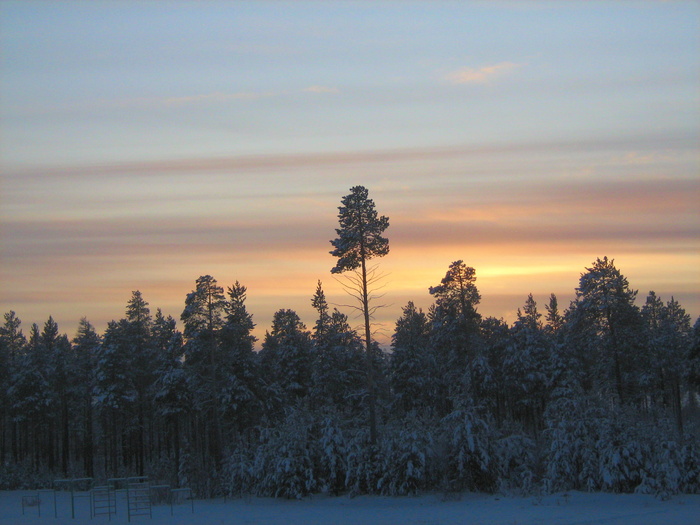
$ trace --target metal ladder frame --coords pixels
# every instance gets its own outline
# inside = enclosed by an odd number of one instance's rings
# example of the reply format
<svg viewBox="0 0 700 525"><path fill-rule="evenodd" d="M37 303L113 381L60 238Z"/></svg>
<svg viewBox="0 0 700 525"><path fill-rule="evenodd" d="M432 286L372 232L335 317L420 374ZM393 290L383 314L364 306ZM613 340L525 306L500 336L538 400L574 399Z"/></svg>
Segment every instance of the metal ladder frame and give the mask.
<svg viewBox="0 0 700 525"><path fill-rule="evenodd" d="M94 487L91 492L91 509L92 511L91 518L98 516L108 515L109 522L111 519L112 515L116 516L116 494L111 489L109 485Z"/></svg>
<svg viewBox="0 0 700 525"><path fill-rule="evenodd" d="M127 479L127 512L128 522L130 522L132 517L137 516L148 516L152 519L152 509L150 497L150 485L147 477L132 477Z"/></svg>

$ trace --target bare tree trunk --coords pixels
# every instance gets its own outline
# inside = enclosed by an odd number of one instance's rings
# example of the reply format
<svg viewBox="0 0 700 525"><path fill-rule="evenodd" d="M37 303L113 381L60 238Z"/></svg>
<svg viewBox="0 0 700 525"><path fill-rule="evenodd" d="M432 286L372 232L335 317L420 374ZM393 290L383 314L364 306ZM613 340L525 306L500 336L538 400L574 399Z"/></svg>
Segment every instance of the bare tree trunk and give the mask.
<svg viewBox="0 0 700 525"><path fill-rule="evenodd" d="M673 379L673 386L672 384L673 392L673 406L676 418L676 422L679 435L679 437L682 441L683 437L683 424L682 409L681 394L680 383L679 379L676 375Z"/></svg>
<svg viewBox="0 0 700 525"><path fill-rule="evenodd" d="M65 393L62 402L62 435L61 458L62 470L63 474L67 476L68 472L70 448L69 412L68 401Z"/></svg>
<svg viewBox="0 0 700 525"><path fill-rule="evenodd" d="M176 414L173 418L173 434L172 438L174 446L174 456L175 474L174 479L177 480L175 486L179 488L179 481L178 477L180 461L180 437L178 416Z"/></svg>
<svg viewBox="0 0 700 525"><path fill-rule="evenodd" d="M84 445L84 464L85 472L87 477L94 477L93 440L93 433L92 410L90 395L86 400L85 442Z"/></svg>
<svg viewBox="0 0 700 525"><path fill-rule="evenodd" d="M367 284L366 265L364 257L362 257L362 300L365 325L365 335L367 366L367 383L368 393L369 415L370 437L371 444L376 444L377 438L376 411L376 400L371 345L371 333L369 309L369 301Z"/></svg>

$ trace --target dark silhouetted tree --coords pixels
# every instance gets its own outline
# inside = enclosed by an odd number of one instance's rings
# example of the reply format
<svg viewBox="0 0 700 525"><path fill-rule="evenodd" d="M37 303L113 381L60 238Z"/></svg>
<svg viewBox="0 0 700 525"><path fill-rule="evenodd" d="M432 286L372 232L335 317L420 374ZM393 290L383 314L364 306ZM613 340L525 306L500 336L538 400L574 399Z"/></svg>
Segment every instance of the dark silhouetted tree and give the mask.
<svg viewBox="0 0 700 525"><path fill-rule="evenodd" d="M651 290L641 311L647 335L646 348L647 354L641 374L647 379L643 384L648 396L653 397L664 406L672 409L679 435L683 434L682 399L685 378L688 374L687 360L692 343L692 332L690 322L690 317L673 297L665 306L655 293Z"/></svg>
<svg viewBox="0 0 700 525"><path fill-rule="evenodd" d="M280 392L286 405L293 405L308 395L311 382L311 336L295 311L287 309L281 309L274 313L271 332L267 332L260 355L264 372L267 377L271 378L276 390Z"/></svg>
<svg viewBox="0 0 700 525"><path fill-rule="evenodd" d="M351 187L351 193L342 198L338 216L340 226L336 230L338 237L330 241L334 248L330 253L339 259L330 272L339 274L348 271L358 271L357 278L352 281L350 288L359 302L361 311L364 318L365 346L367 357L367 371L370 439L373 444L377 439L375 382L372 357L371 316L376 307L372 305L372 272L368 273L367 261L373 258L385 256L389 251L389 240L382 235L389 225L388 217L378 215L373 200L368 197L368 190L362 186Z"/></svg>
<svg viewBox="0 0 700 525"><path fill-rule="evenodd" d="M546 318L548 331L555 333L559 331L563 323L563 316L559 310L558 305L558 301L556 296L553 292L550 296L549 303L545 307L547 314Z"/></svg>
<svg viewBox="0 0 700 525"><path fill-rule="evenodd" d="M614 265L614 261L605 257L598 260L581 275L575 298L568 312L567 320L570 325L571 335L579 353L579 366L588 377L585 381L587 389L594 386L614 396L621 404L625 404L636 393L635 382L638 377L634 372L635 366L639 363L640 339L642 327L639 309L634 303L637 292L629 287L628 281Z"/></svg>
<svg viewBox="0 0 700 525"><path fill-rule="evenodd" d="M430 413L435 403L437 395L436 388L439 383L438 372L433 354L430 351L430 325L427 315L420 309L416 308L413 302L409 301L403 309L403 315L397 320L392 342L393 351L390 357L390 383L393 393L396 398L396 405L401 413L407 413L413 411Z"/></svg>
<svg viewBox="0 0 700 525"><path fill-rule="evenodd" d="M264 386L260 373L254 347L256 339L251 333L255 326L252 315L248 312L245 303L248 290L237 281L227 289L228 300L224 303L225 318L220 333L222 360L221 364L222 384L219 401L222 408L222 414L230 432L240 432L252 426L259 420L264 407Z"/></svg>
<svg viewBox="0 0 700 525"><path fill-rule="evenodd" d="M4 314L4 323L0 328L0 464L5 464L8 452L11 448L13 452L13 459L17 460L17 423L11 416L12 399L10 395L10 390L15 377L18 362L25 351L26 341L21 329L21 320L17 318L14 311L10 311Z"/></svg>
<svg viewBox="0 0 700 525"><path fill-rule="evenodd" d="M504 364L507 371L506 383L512 395L511 412L515 419L520 421L533 432L537 432L542 422L542 416L545 409L552 376L551 363L551 343L543 328L536 302L530 293L522 310L518 309L517 318L511 331L511 341Z"/></svg>
<svg viewBox="0 0 700 525"><path fill-rule="evenodd" d="M362 342L357 333L349 325L347 316L336 309L330 312L320 280L311 302L318 313L318 317L312 334L313 354L311 402L315 407L332 408L342 411L355 408L362 390L365 383L363 371L367 368L364 361Z"/></svg>
<svg viewBox="0 0 700 525"><path fill-rule="evenodd" d="M76 335L73 341L74 365L74 373L77 380L72 386L76 405L75 416L80 430L78 433L82 435L82 446L83 466L86 477L94 477L94 450L93 391L95 387L95 369L101 343L101 338L96 332L93 326L84 316L80 321Z"/></svg>
<svg viewBox="0 0 700 525"><path fill-rule="evenodd" d="M481 317L476 308L481 298L475 283L476 275L474 268L466 266L462 260L457 260L450 265L440 285L429 288L429 292L436 298L435 307L430 311L431 329L431 342L436 352L441 375L445 378L448 385L450 402L461 402L465 393L473 394L474 388L478 388L478 384L485 386L487 368L481 360L483 345L480 329Z"/></svg>
<svg viewBox="0 0 700 525"><path fill-rule="evenodd" d="M226 313L226 301L223 289L211 275L205 275L196 279L196 289L187 295L184 309L181 316L184 326L184 365L185 375L192 397L192 407L194 411L196 431L193 436L199 441L190 444L198 451L198 460L205 472L212 473L220 468L223 456L221 409L219 405L219 394L223 387L221 371L223 364L220 340L220 331L224 324Z"/></svg>

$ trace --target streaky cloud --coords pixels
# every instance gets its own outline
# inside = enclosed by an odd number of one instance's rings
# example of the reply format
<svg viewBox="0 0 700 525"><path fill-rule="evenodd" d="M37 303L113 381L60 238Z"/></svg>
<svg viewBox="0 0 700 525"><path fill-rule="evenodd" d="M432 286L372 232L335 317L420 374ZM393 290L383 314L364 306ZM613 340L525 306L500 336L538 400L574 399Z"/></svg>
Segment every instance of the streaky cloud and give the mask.
<svg viewBox="0 0 700 525"><path fill-rule="evenodd" d="M214 173L237 172L256 172L279 169L293 169L369 163L389 163L467 157L492 157L511 153L534 154L547 152L564 153L581 153L637 150L696 150L698 136L692 131L680 129L672 131L643 133L611 137L582 138L577 140L553 140L494 142L479 144L463 144L439 146L299 153L291 154L280 153L189 158L168 158L152 160L139 160L98 164L81 164L38 166L4 166L3 178L14 178L66 176L75 178L114 175L136 175L140 177L153 175L182 173L196 175L202 172Z"/></svg>
<svg viewBox="0 0 700 525"><path fill-rule="evenodd" d="M304 89L303 91L308 92L319 94L336 94L340 93L339 88L320 85L313 85Z"/></svg>
<svg viewBox="0 0 700 525"><path fill-rule="evenodd" d="M159 102L167 106L176 105L181 105L206 102L224 102L232 100L251 100L275 96L275 92L235 92L231 93L219 92L189 96L173 97L169 97L162 99L158 99Z"/></svg>
<svg viewBox="0 0 700 525"><path fill-rule="evenodd" d="M230 92L216 91L214 92L175 96L108 98L91 98L54 104L44 104L40 103L29 106L25 105L8 105L3 109L7 115L19 118L30 118L54 116L97 115L107 112L135 110L140 111L152 109L173 108L207 104L223 104L238 101L244 102L270 98L282 95L284 92L264 91L244 91Z"/></svg>
<svg viewBox="0 0 700 525"><path fill-rule="evenodd" d="M467 67L451 72L445 76L445 80L454 84L485 84L502 77L525 65L507 61L495 64L474 68Z"/></svg>

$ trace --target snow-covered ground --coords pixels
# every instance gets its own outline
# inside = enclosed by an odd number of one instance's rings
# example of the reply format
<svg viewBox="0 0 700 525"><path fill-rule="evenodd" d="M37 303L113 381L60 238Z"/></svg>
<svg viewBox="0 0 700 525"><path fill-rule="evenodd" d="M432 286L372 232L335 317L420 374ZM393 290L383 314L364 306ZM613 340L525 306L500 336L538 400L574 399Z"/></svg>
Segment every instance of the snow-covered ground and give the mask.
<svg viewBox="0 0 700 525"><path fill-rule="evenodd" d="M530 524L573 525L594 524L639 525L665 524L684 525L700 524L700 495L682 495L665 502L648 495L624 495L572 492L539 498L529 497L510 497L476 494L445 497L439 494L397 498L364 496L354 498L317 496L300 501L260 498L229 500L195 500L193 514L188 503L174 507L173 517L169 505L153 506L152 519L147 516L133 517L131 523L148 523L155 525L297 524L301 525L326 524L338 525L403 524L429 525L462 524L484 524L521 525ZM58 495L58 518L54 517L53 500L47 495L41 506L41 518L36 507L27 508L22 516L22 495L37 494L26 491L0 492L0 525L68 525L91 524L95 525L128 523L124 500L118 500L117 516L109 521L106 516L90 519L88 499L76 499L76 519L71 519L70 497L64 493Z"/></svg>

